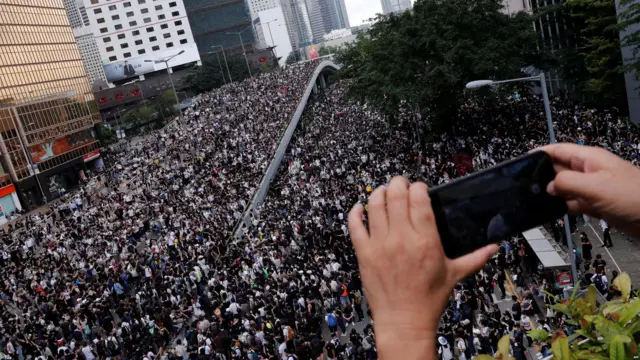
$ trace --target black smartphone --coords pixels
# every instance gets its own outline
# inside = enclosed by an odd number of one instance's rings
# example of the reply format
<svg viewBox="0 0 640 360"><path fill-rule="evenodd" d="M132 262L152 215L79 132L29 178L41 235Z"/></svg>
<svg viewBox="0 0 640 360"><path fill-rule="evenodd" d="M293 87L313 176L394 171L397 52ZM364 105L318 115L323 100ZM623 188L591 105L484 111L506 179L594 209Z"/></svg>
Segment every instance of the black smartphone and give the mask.
<svg viewBox="0 0 640 360"><path fill-rule="evenodd" d="M556 176L550 156L542 151L536 151L494 167L429 190L437 224L445 254L452 259L468 254L491 243L497 243L512 236L563 216L567 211L566 203L563 198L551 196L546 191L547 186Z"/></svg>

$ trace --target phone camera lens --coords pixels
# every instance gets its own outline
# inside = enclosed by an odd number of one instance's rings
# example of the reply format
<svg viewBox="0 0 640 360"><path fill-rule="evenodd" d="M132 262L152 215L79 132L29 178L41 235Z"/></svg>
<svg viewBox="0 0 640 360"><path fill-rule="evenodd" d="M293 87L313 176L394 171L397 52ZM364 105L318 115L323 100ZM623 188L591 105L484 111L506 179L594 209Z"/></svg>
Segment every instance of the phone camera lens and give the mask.
<svg viewBox="0 0 640 360"><path fill-rule="evenodd" d="M539 195L541 192L541 188L539 184L533 184L531 187L531 192L535 195Z"/></svg>

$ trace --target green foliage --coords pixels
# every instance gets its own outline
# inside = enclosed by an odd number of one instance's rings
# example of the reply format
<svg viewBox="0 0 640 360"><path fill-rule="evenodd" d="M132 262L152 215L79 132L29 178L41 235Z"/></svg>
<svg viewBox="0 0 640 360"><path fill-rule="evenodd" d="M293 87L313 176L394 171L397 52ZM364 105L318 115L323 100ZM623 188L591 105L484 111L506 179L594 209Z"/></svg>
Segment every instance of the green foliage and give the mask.
<svg viewBox="0 0 640 360"><path fill-rule="evenodd" d="M627 32L622 40L622 46L631 48L633 56L624 60L625 65L622 69L627 72L633 72L636 80L640 80L640 57L638 57L638 53L640 53L640 25L640 4L638 1L630 0L620 0L620 8L624 9L619 16L619 29ZM631 28L635 26L635 30Z"/></svg>
<svg viewBox="0 0 640 360"><path fill-rule="evenodd" d="M622 75L622 57L620 48L619 31L614 0L566 0L563 5L557 8L556 16L568 17L571 23L572 29L569 33L571 46L558 51L558 57L560 61L560 69L566 79L575 85L582 92L593 97L593 101L600 104L624 106L626 97L625 87Z"/></svg>
<svg viewBox="0 0 640 360"><path fill-rule="evenodd" d="M148 121L152 114L153 114L156 112L153 108L146 106L139 109L138 108L138 113L140 118L143 123L147 121Z"/></svg>
<svg viewBox="0 0 640 360"><path fill-rule="evenodd" d="M319 55L322 56L331 55L329 54L334 54L339 51L339 48L334 46L322 46L318 52Z"/></svg>
<svg viewBox="0 0 640 360"><path fill-rule="evenodd" d="M131 110L126 113L123 118L124 122L128 124L139 124L141 121L140 114L135 110Z"/></svg>
<svg viewBox="0 0 640 360"><path fill-rule="evenodd" d="M202 66L192 68L187 75L186 81L188 85L194 92L199 93L206 92L224 85L225 81L229 83L229 77L228 73L230 70L233 81L242 81L250 76L243 57L227 57L229 68L228 72L222 55L223 54L219 54L220 62L218 64L218 59L215 55L202 61Z"/></svg>
<svg viewBox="0 0 640 360"><path fill-rule="evenodd" d="M297 57L295 51L292 51L288 56L286 60L286 64L289 65L291 65L297 62Z"/></svg>
<svg viewBox="0 0 640 360"><path fill-rule="evenodd" d="M101 141L103 146L106 146L117 141L117 138L115 130L111 127L104 126L104 124L98 124L96 127L100 141Z"/></svg>
<svg viewBox="0 0 640 360"><path fill-rule="evenodd" d="M152 107L156 109L160 114L160 115L164 117L168 117L173 115L177 113L173 106L177 104L176 103L175 97L172 90L167 90L161 94L152 101Z"/></svg>
<svg viewBox="0 0 640 360"><path fill-rule="evenodd" d="M449 129L454 126L455 115L462 101L465 84L469 81L490 78L498 79L521 76L520 69L532 65L541 67L543 59L538 49L537 37L532 28L532 17L524 13L509 16L502 12L502 0L417 0L411 12L378 17L368 33L359 33L357 42L348 45L338 51L337 62L343 65L340 76L352 79L351 93L360 97L389 115L395 114L401 102L406 101L436 115L436 127Z"/></svg>

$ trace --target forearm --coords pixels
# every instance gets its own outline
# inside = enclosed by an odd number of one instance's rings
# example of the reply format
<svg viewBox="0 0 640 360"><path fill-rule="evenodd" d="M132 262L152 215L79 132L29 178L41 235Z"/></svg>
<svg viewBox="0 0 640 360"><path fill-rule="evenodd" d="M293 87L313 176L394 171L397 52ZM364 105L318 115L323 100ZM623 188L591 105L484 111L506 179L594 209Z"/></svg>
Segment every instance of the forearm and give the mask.
<svg viewBox="0 0 640 360"><path fill-rule="evenodd" d="M376 344L378 355L380 360L388 360L397 359L412 360L416 359L425 360L429 360L436 359L437 346L436 343L436 333L425 334L394 332L388 333L382 332L380 333L376 331Z"/></svg>

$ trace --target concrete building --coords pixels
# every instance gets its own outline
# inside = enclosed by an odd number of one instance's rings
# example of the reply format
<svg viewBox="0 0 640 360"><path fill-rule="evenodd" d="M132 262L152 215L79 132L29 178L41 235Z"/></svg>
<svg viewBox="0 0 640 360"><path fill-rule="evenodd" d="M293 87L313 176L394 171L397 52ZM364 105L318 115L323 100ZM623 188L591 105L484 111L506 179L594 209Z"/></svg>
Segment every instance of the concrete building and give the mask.
<svg viewBox="0 0 640 360"><path fill-rule="evenodd" d="M100 156L100 144L95 135L94 126L100 119L97 108L78 48L64 7L61 0L40 0L36 1L4 0L0 6L0 44L4 45L0 58L0 166L0 223L6 221L6 217L17 209L35 207L59 196L78 184L90 162Z"/></svg>
<svg viewBox="0 0 640 360"><path fill-rule="evenodd" d="M245 31L248 27L252 27L252 19L250 15L248 7L243 0L183 0L188 16L192 32L198 47L199 52L202 54L211 53L213 46L222 46L231 53L242 53L239 36L235 35L228 34L242 31L242 40L243 44L246 49L253 49L255 40L253 31Z"/></svg>
<svg viewBox="0 0 640 360"><path fill-rule="evenodd" d="M523 11L530 12L532 7L531 2L530 0L504 0L504 7L503 11L508 14L514 14L518 12Z"/></svg>
<svg viewBox="0 0 640 360"><path fill-rule="evenodd" d="M268 45L265 36L269 36L264 33L262 26L262 20L258 14L263 11L272 9L279 6L279 0L247 0L248 9L252 20L252 24L254 32L254 36L256 43L256 47L260 49L266 48Z"/></svg>
<svg viewBox="0 0 640 360"><path fill-rule="evenodd" d="M325 34L329 33L334 30L348 28L350 28L350 23L344 0L318 0L320 3L322 8L322 12L324 20Z"/></svg>
<svg viewBox="0 0 640 360"><path fill-rule="evenodd" d="M281 4L293 51L297 52L306 46L313 44L313 36L311 24L306 2L305 0L281 0Z"/></svg>
<svg viewBox="0 0 640 360"><path fill-rule="evenodd" d="M383 10L383 14L387 15L392 13L403 12L412 8L412 0L381 0L382 10Z"/></svg>
<svg viewBox="0 0 640 360"><path fill-rule="evenodd" d="M90 82L92 84L97 80L107 81L100 52L93 33L90 27L82 26L73 29L73 33L81 55L83 60L84 66Z"/></svg>

